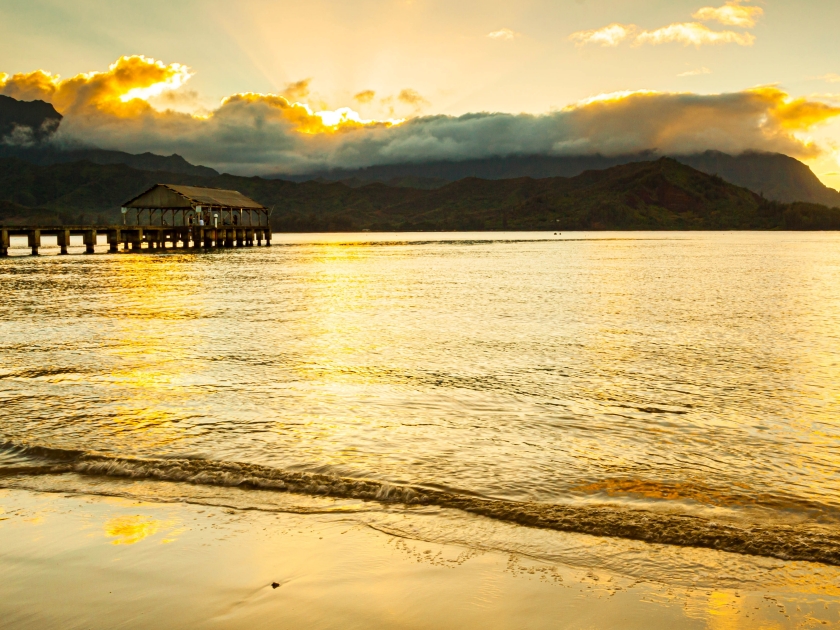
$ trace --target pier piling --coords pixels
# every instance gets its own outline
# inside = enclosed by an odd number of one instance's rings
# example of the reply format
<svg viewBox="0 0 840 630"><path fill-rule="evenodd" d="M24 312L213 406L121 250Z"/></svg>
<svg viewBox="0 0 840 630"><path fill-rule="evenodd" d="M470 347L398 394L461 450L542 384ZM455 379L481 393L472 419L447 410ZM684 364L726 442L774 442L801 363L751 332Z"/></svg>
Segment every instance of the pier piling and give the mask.
<svg viewBox="0 0 840 630"><path fill-rule="evenodd" d="M83 234L83 242L86 248L85 253L87 254L91 254L95 253L95 248L97 233L96 229L86 229Z"/></svg>
<svg viewBox="0 0 840 630"><path fill-rule="evenodd" d="M41 244L41 234L40 230L36 229L30 229L27 234L28 238L28 245L31 249L31 254L36 257L39 253L39 248Z"/></svg>
<svg viewBox="0 0 840 630"><path fill-rule="evenodd" d="M70 242L70 230L66 229L60 229L57 233L57 243L60 249L60 255L67 255Z"/></svg>
<svg viewBox="0 0 840 630"><path fill-rule="evenodd" d="M39 255L42 236L55 236L60 254L67 255L72 236L81 236L87 254L95 254L98 234L105 234L109 253L136 252L146 250L163 252L172 249L183 249L189 251L216 248L239 248L265 245L270 246L270 228L252 228L180 226L133 226L129 225L85 226L0 226L0 257L8 256L11 236L25 236L33 257Z"/></svg>
<svg viewBox="0 0 840 630"><path fill-rule="evenodd" d="M121 238L121 231L118 229L108 229L107 232L107 239L109 246L109 253L118 253L118 249Z"/></svg>

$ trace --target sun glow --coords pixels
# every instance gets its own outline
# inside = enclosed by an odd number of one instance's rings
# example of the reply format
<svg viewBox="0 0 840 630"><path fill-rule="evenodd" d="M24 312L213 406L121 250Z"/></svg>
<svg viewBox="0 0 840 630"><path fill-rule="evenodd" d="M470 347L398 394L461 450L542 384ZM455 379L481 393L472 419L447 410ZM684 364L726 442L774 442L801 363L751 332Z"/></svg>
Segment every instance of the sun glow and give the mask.
<svg viewBox="0 0 840 630"><path fill-rule="evenodd" d="M177 63L168 64L142 55L121 57L109 66L108 70L81 73L66 79L41 69L28 73L21 73L10 76L0 74L0 90L4 94L20 100L42 100L52 103L61 114L98 111L107 111L116 115L135 115L139 107L147 106L146 99L177 89L192 77L193 73L187 66Z"/></svg>
<svg viewBox="0 0 840 630"><path fill-rule="evenodd" d="M364 119L355 111L347 107L343 107L333 111L328 110L315 112L315 116L318 116L322 121L325 127L329 127L337 130L343 126L356 124L362 126L375 125L379 124L389 126L397 125L405 121L405 119L388 119L384 120Z"/></svg>
<svg viewBox="0 0 840 630"><path fill-rule="evenodd" d="M334 110L326 110L315 112L308 104L290 101L284 97L276 94L242 93L223 98L219 112L235 110L244 106L263 106L267 117L281 119L296 131L307 135L330 133L377 126L390 127L402 123L405 119L363 119L360 114L348 107L344 107Z"/></svg>
<svg viewBox="0 0 840 630"><path fill-rule="evenodd" d="M614 103L625 100L634 96L655 96L661 94L661 92L650 90L626 90L596 95L579 101L564 108L564 111L574 110L583 107L597 103Z"/></svg>
<svg viewBox="0 0 840 630"><path fill-rule="evenodd" d="M119 97L122 102L127 102L134 99L139 99L146 100L158 96L167 91L175 90L181 87L184 83L190 79L193 74L188 67L178 63L174 63L166 66L160 61L148 60L154 63L157 67L165 72L165 78L160 81L144 87L143 86L131 88Z"/></svg>

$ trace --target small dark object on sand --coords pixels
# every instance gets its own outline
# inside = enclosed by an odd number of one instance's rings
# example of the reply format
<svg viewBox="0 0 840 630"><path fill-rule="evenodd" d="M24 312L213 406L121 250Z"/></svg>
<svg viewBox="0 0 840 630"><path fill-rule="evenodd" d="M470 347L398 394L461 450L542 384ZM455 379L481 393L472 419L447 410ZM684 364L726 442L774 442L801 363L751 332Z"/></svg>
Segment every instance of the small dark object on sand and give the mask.
<svg viewBox="0 0 840 630"><path fill-rule="evenodd" d="M272 586L273 589L279 588L280 584L276 582L272 582L271 586Z"/></svg>

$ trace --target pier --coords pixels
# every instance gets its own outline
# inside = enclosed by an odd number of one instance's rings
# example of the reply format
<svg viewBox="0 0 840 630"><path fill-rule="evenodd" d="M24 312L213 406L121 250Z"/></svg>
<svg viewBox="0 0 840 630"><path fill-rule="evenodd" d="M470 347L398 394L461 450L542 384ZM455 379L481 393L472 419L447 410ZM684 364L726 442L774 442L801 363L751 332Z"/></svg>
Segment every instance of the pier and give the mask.
<svg viewBox="0 0 840 630"><path fill-rule="evenodd" d="M33 255L38 255L43 236L56 236L60 254L67 254L71 236L82 236L86 254L94 254L98 235L107 234L108 252L115 253L122 251L165 251L169 249L179 249L202 250L212 248L226 248L260 246L271 246L271 232L269 227L241 227L227 226L218 228L195 226L62 226L55 227L0 226L0 257L8 256L11 236L26 236Z"/></svg>
<svg viewBox="0 0 840 630"><path fill-rule="evenodd" d="M180 249L200 250L214 248L250 247L271 244L270 211L262 205L237 191L212 188L165 184L158 184L121 205L123 225L89 226L0 226L0 257L8 255L11 236L26 236L33 255L38 255L42 236L56 236L60 254L67 254L71 236L82 235L86 253L94 254L98 235L106 234L110 252L128 251Z"/></svg>

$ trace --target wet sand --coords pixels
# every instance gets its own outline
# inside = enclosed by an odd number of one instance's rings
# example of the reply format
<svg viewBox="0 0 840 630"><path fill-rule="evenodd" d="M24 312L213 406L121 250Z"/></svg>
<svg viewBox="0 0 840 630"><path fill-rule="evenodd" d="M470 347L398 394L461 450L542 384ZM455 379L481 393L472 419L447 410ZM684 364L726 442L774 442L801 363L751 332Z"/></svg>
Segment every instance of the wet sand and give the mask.
<svg viewBox="0 0 840 630"><path fill-rule="evenodd" d="M835 586L806 581L773 591L683 587L642 580L615 573L536 560L526 556L416 540L384 533L347 515L275 513L180 503L159 503L87 495L0 489L0 616L3 628L468 628L791 628L840 626L840 597Z"/></svg>

